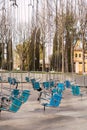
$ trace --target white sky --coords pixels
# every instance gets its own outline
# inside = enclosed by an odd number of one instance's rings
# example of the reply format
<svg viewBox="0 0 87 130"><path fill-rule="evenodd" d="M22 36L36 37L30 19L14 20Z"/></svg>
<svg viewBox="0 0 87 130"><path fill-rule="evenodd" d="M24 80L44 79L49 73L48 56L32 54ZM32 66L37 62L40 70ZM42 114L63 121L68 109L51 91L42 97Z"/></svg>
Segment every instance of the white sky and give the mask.
<svg viewBox="0 0 87 130"><path fill-rule="evenodd" d="M5 1L5 8L7 12L10 8L14 8L15 10L17 10L17 14L15 14L15 15L18 15L16 16L19 19L20 22L25 22L26 21L28 22L30 16L31 16L31 9L30 9L31 7L27 5L30 3L31 0L16 0L16 3L17 3L18 7L15 6L15 7L12 6L13 3L13 1L15 1L15 0L0 0L0 13L2 11L2 7L3 7L4 1ZM11 13L11 12L10 12ZM13 15L14 15L14 14Z"/></svg>
<svg viewBox="0 0 87 130"><path fill-rule="evenodd" d="M25 0L17 0L18 8L18 16L21 23L21 21L25 22L26 21L27 23L31 14L31 12L29 13L30 10L28 4L29 4L29 0L26 0L26 3Z"/></svg>

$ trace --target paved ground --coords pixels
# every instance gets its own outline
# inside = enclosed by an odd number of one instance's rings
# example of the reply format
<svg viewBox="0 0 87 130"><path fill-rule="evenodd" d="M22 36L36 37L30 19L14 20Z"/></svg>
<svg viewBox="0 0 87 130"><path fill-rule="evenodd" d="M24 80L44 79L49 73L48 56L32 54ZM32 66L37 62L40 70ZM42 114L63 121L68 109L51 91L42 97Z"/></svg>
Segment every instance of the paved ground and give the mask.
<svg viewBox="0 0 87 130"><path fill-rule="evenodd" d="M71 90L65 90L63 97L64 97L61 103L59 108L46 108L46 110L44 113L43 106L37 101L38 93L32 89L30 85L24 84L23 85L23 86L28 88L31 90L31 94L32 94L29 99L27 103L23 104L21 108L18 112L14 114L15 113L5 112L4 111L1 113L0 122L0 130L86 130L87 128L87 96L84 92L84 95L81 100L81 97L77 97L73 96L72 97Z"/></svg>

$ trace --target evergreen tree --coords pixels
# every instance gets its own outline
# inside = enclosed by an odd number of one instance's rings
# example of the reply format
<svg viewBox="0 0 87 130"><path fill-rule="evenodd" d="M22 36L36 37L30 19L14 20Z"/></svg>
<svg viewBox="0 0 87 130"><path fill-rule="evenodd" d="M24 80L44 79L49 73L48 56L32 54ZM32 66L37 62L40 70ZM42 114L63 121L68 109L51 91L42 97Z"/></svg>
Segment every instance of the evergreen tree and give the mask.
<svg viewBox="0 0 87 130"><path fill-rule="evenodd" d="M9 38L9 40L7 46L7 59L8 69L9 71L13 69L13 59L12 46L12 38Z"/></svg>
<svg viewBox="0 0 87 130"><path fill-rule="evenodd" d="M38 29L36 35L36 41L35 54L35 70L39 70L39 66L40 56L40 29Z"/></svg>
<svg viewBox="0 0 87 130"><path fill-rule="evenodd" d="M74 28L74 24L75 20L73 14L69 12L69 9L67 13L66 12L65 21L65 25L66 35L65 40L66 38L65 49L65 71L67 72L71 72L71 56L72 52L71 51L72 45L74 40L73 39Z"/></svg>
<svg viewBox="0 0 87 130"><path fill-rule="evenodd" d="M35 62L34 64L35 56L34 58L35 54L35 38L36 32L36 28L35 28L32 33L31 35L31 39L29 47L30 52L29 50L29 70L32 71L34 70Z"/></svg>

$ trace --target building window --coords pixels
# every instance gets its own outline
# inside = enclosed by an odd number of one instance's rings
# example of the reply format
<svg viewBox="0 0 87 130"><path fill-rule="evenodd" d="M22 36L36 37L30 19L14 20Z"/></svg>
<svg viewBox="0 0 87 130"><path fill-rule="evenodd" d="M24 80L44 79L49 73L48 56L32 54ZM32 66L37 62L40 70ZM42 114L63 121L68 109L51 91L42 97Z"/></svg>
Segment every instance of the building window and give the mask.
<svg viewBox="0 0 87 130"><path fill-rule="evenodd" d="M82 64L82 62L79 62L79 64Z"/></svg>
<svg viewBox="0 0 87 130"><path fill-rule="evenodd" d="M79 54L79 57L81 57L81 54Z"/></svg>
<svg viewBox="0 0 87 130"><path fill-rule="evenodd" d="M77 53L76 52L75 57L77 57Z"/></svg>

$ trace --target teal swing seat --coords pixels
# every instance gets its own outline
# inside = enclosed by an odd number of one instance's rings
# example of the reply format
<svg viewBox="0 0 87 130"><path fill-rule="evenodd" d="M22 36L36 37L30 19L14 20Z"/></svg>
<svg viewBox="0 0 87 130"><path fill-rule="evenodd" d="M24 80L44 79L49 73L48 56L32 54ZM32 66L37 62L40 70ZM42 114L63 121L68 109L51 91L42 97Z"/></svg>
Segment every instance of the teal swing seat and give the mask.
<svg viewBox="0 0 87 130"><path fill-rule="evenodd" d="M18 99L20 98L14 98L14 100L8 101L8 104L2 103L2 105L0 107L0 111L7 111L16 113L20 108L22 104L21 100ZM6 105L7 105L7 106L6 107Z"/></svg>
<svg viewBox="0 0 87 130"><path fill-rule="evenodd" d="M76 94L75 88L77 88L75 86L71 86L73 96L74 95Z"/></svg>
<svg viewBox="0 0 87 130"><path fill-rule="evenodd" d="M64 91L65 89L64 83L58 83L57 86L59 90Z"/></svg>
<svg viewBox="0 0 87 130"><path fill-rule="evenodd" d="M40 83L38 82L34 82L33 87L34 90L41 91L42 90L40 86Z"/></svg>
<svg viewBox="0 0 87 130"><path fill-rule="evenodd" d="M44 83L43 81L43 86L46 90L47 89L54 87L55 83L54 85L54 81L46 81Z"/></svg>
<svg viewBox="0 0 87 130"><path fill-rule="evenodd" d="M20 95L19 100L23 102L24 103L27 101L30 95L30 91L28 90L23 90L21 96Z"/></svg>
<svg viewBox="0 0 87 130"><path fill-rule="evenodd" d="M0 75L0 83L2 81L2 77Z"/></svg>
<svg viewBox="0 0 87 130"><path fill-rule="evenodd" d="M43 82L43 86L45 89L49 89L50 87L50 82L46 81L47 82Z"/></svg>
<svg viewBox="0 0 87 130"><path fill-rule="evenodd" d="M67 88L70 88L71 86L71 84L69 80L67 80L63 83L65 83L65 87Z"/></svg>
<svg viewBox="0 0 87 130"><path fill-rule="evenodd" d="M57 88L53 88L51 92L53 93L51 94L58 93L58 89Z"/></svg>
<svg viewBox="0 0 87 130"><path fill-rule="evenodd" d="M58 87L52 89L52 95L55 94L57 94L61 96L62 98L62 90L57 88Z"/></svg>
<svg viewBox="0 0 87 130"><path fill-rule="evenodd" d="M80 87L78 86L76 86L76 94L77 96L81 94L80 91Z"/></svg>
<svg viewBox="0 0 87 130"><path fill-rule="evenodd" d="M19 89L13 89L11 92L11 97L10 95L9 99L12 100L16 97L17 99L20 93Z"/></svg>
<svg viewBox="0 0 87 130"><path fill-rule="evenodd" d="M15 112L14 113L18 111L20 108L22 104L22 101L20 99L16 98L15 97L11 104L9 108L10 113L11 112Z"/></svg>
<svg viewBox="0 0 87 130"><path fill-rule="evenodd" d="M50 81L50 86L51 88L55 86L55 85L54 81Z"/></svg>
<svg viewBox="0 0 87 130"><path fill-rule="evenodd" d="M13 89L11 93L12 96L17 97L18 96L20 92L19 89Z"/></svg>
<svg viewBox="0 0 87 130"><path fill-rule="evenodd" d="M33 85L35 81L36 82L35 78L33 78L32 77L31 82Z"/></svg>
<svg viewBox="0 0 87 130"><path fill-rule="evenodd" d="M18 81L14 78L8 77L8 83L11 85L15 85L21 82Z"/></svg>
<svg viewBox="0 0 87 130"><path fill-rule="evenodd" d="M81 96L82 95L80 91L80 87L78 86L73 86L71 87L72 91L72 94L75 96Z"/></svg>
<svg viewBox="0 0 87 130"><path fill-rule="evenodd" d="M29 77L25 77L26 82L30 82L30 81Z"/></svg>
<svg viewBox="0 0 87 130"><path fill-rule="evenodd" d="M45 107L59 107L62 97L63 96L57 95L59 94L56 94L52 95L52 97L50 99L49 103L45 103L41 104L44 106L44 110L45 112ZM45 98L45 100L46 100L46 99Z"/></svg>

